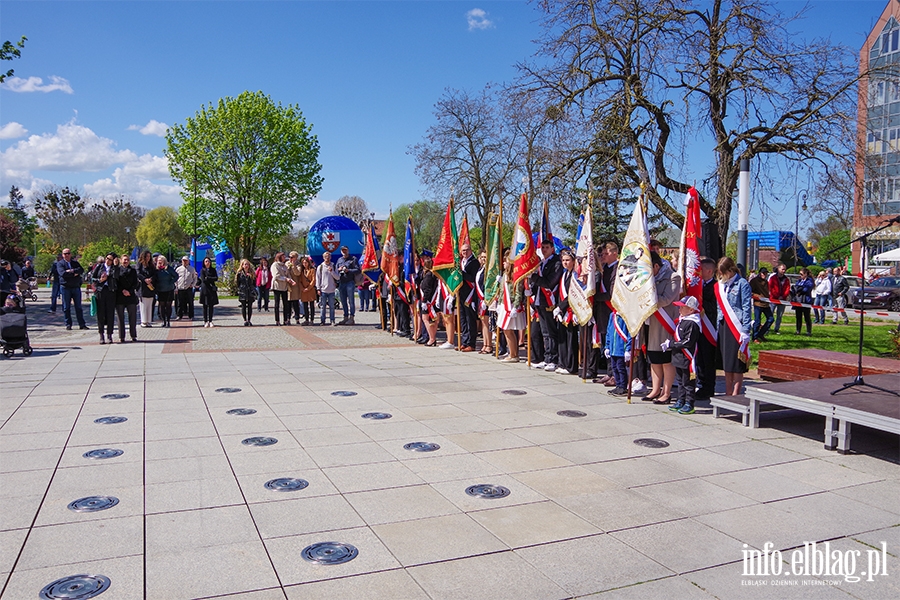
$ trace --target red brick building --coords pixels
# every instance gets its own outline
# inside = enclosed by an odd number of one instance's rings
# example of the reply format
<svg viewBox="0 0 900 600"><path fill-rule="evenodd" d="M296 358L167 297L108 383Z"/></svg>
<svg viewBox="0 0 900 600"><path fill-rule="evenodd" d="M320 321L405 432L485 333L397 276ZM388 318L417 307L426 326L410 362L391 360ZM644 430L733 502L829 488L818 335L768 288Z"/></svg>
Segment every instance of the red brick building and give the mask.
<svg viewBox="0 0 900 600"><path fill-rule="evenodd" d="M854 237L876 228L886 220L900 214L900 75L895 71L889 75L875 75L861 79L858 94L858 145L853 226ZM860 74L882 67L893 67L900 70L900 0L889 0L885 8L860 51ZM900 227L895 226L871 237L868 244L869 257L897 247L900 240ZM853 244L853 271L858 272L860 253L859 244Z"/></svg>

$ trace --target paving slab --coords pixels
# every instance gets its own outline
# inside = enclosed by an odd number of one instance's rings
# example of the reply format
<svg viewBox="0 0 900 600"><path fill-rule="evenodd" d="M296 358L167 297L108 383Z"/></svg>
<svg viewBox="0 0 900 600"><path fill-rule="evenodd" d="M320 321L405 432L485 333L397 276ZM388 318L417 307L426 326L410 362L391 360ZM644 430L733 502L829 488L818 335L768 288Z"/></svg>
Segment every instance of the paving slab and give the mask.
<svg viewBox="0 0 900 600"><path fill-rule="evenodd" d="M358 315L359 326L340 328L275 328L266 314L252 333L241 327L233 300L223 298L221 326L210 331L182 321L170 330L140 330L143 343L100 347L93 338L49 324L35 334L36 353L26 360L0 361L5 392L0 398L0 585L3 598L33 598L49 581L78 573L100 573L112 578L109 598L238 598L249 600L316 597L446 599L484 595L521 600L579 597L632 598L895 598L895 580L835 584L818 575L794 587L769 581L767 587L742 585L741 562L744 550L769 546L787 552L813 541L862 556L885 547L889 574L900 568L900 460L896 436L854 428L853 453L841 456L821 448L821 418L782 416L755 430L702 412L685 418L639 401L629 404L575 378L498 363L491 357L423 348L377 331L372 314ZM323 540L353 543L360 555L344 565L315 565L300 558L304 547ZM66 507L73 499L98 494L115 495L120 504L106 511L76 514ZM505 486L511 494L494 499L469 496L465 489L478 483ZM281 476L306 479L307 488L288 492L266 489L264 483ZM97 448L120 448L123 456L91 461L82 454ZM415 440L438 443L437 452L411 452L402 446ZM254 448L240 442L252 436L276 436L276 445ZM636 437L664 439L670 446L657 449L635 445ZM100 426L94 419L111 415L128 416L126 423ZM371 422L360 416L373 410L392 413L392 419ZM582 409L588 416L576 419L556 415L559 409ZM251 416L227 415L229 408L255 408ZM101 398L108 393L128 393L129 399ZM215 391L222 387L242 388L232 395ZM353 390L356 396L332 396L336 390Z"/></svg>

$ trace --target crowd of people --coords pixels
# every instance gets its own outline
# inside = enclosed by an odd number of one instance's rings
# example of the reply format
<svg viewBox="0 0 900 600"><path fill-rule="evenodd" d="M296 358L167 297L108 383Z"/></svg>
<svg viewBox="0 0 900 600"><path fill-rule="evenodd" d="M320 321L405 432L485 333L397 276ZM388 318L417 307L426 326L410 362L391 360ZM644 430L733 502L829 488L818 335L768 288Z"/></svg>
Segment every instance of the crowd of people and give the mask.
<svg viewBox="0 0 900 600"><path fill-rule="evenodd" d="M358 261L345 246L336 262L327 251L317 267L310 256L280 252L254 266L248 259L241 260L234 278L244 326L253 326L253 313L268 312L273 298L275 326L355 325L356 296L363 311L380 311L380 327L429 347L492 354L505 363L518 363L528 354L532 368L564 374L577 374L609 388L613 396L637 393L645 400L690 413L696 400L714 395L717 366L725 372L726 394L740 394L744 373L748 370L749 342L764 343L769 332L779 333L785 306L780 299L843 309L848 304L846 268L822 271L814 281L806 268L792 285L781 263L770 276L765 266L746 280L733 260L701 258L702 300L682 296L682 277L662 255L657 242L651 242L652 271L658 300L658 318L648 319L637 337L610 305L620 253L615 242L603 243L595 252L598 266L591 321L580 327L569 304L568 292L573 277L579 277L574 254L545 240L540 246L540 266L525 280L511 282L512 265L508 256L502 264L493 301L485 302L486 253L475 256L469 244L460 246L462 284L456 294L433 271L433 253L423 250L414 283L394 285L383 277L373 283L364 277ZM65 248L51 268L51 313L55 313L61 296L66 329L87 329L81 298L84 284L93 292L100 344L112 343L117 322L119 342L137 341L137 327L170 326L172 320L194 320L197 291L204 327L213 327L220 275L209 257L204 259L199 274L185 255L176 268L163 256L144 251L134 265L128 255L108 254L86 268ZM0 283L4 297L15 289L15 271L0 263ZM811 333L810 307L795 307L797 333ZM825 323L825 309L815 308L815 323ZM848 321L846 311L834 312L832 322ZM338 298L344 319L336 322L335 311ZM21 274L34 276L29 261ZM442 327L447 334L441 344L437 333Z"/></svg>

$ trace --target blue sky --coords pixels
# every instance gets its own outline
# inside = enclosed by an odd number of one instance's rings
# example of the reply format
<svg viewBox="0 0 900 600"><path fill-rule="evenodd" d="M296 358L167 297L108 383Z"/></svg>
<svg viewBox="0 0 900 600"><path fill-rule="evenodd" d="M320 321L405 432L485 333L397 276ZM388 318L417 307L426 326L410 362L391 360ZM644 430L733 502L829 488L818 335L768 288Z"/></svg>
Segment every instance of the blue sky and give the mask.
<svg viewBox="0 0 900 600"><path fill-rule="evenodd" d="M424 197L407 148L420 141L433 121L432 108L446 87L477 90L487 83L509 81L517 75L513 64L534 54L540 14L534 4L521 1L266 2L258 1L83 2L3 0L0 4L0 41L29 37L21 59L0 66L15 69L16 78L0 87L0 187L3 199L13 183L28 193L50 184L77 186L94 198L124 193L145 207L181 204L177 186L168 178L164 157L164 126L183 122L205 104L249 90L261 90L279 103L298 104L319 140L324 188L300 216L309 224L329 212L334 201L345 194L362 196L379 216L386 216L388 208ZM811 0L809 17L800 28L805 37L827 37L858 50L887 1L883 0ZM804 3L789 1L779 3L786 12L799 9ZM783 221L793 223L792 200Z"/></svg>

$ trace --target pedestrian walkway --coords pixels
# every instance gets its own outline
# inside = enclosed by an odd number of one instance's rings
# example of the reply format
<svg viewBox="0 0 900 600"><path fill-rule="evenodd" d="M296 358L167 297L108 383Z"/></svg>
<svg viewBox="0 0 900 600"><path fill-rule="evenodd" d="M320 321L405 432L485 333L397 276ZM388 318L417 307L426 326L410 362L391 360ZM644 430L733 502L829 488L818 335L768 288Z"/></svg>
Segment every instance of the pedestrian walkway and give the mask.
<svg viewBox="0 0 900 600"><path fill-rule="evenodd" d="M599 594L598 598L900 598L900 471L897 436L862 429L853 432L856 454L842 456L822 449L820 419L793 413L764 416L764 429L746 430L737 419L715 419L707 412L682 416L637 400L630 404L574 377L501 364L489 357L418 346L375 329L373 314L357 315L357 327L243 327L226 302L213 330L174 321L172 329L139 329L143 342L101 346L90 336L34 319L34 356L0 360L0 595L11 600L34 598L55 581L58 589L97 586L102 600L228 597L255 600L340 597L358 599L557 599ZM823 556L826 539L833 569L826 574L810 557ZM763 561L744 561L754 549L768 553ZM253 322L275 321L265 312Z"/></svg>

